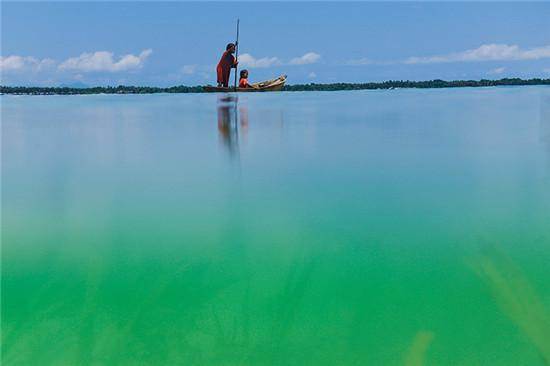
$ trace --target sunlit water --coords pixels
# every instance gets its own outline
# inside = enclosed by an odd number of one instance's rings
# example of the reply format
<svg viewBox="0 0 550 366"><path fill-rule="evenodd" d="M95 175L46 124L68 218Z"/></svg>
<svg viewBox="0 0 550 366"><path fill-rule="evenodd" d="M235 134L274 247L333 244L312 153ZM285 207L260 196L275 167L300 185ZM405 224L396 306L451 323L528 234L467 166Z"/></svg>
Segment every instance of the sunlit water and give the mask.
<svg viewBox="0 0 550 366"><path fill-rule="evenodd" d="M238 101L218 95L2 96L2 365L546 365L550 357L550 89L542 87L242 94Z"/></svg>

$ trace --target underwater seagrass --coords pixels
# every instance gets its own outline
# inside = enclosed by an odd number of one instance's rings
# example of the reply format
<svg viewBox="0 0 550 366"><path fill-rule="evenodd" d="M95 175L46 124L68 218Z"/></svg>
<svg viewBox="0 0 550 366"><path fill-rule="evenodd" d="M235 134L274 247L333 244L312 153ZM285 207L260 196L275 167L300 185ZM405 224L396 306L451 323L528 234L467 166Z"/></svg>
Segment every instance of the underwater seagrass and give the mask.
<svg viewBox="0 0 550 366"><path fill-rule="evenodd" d="M500 309L514 322L536 348L540 354L545 364L550 364L550 315L532 285L516 264L509 258L493 249L490 254L483 255L473 263L474 271L486 284Z"/></svg>
<svg viewBox="0 0 550 366"><path fill-rule="evenodd" d="M426 355L429 347L432 342L434 337L434 333L430 331L426 331L422 330L422 331L417 332L405 356L404 361L404 366L421 366L425 364Z"/></svg>

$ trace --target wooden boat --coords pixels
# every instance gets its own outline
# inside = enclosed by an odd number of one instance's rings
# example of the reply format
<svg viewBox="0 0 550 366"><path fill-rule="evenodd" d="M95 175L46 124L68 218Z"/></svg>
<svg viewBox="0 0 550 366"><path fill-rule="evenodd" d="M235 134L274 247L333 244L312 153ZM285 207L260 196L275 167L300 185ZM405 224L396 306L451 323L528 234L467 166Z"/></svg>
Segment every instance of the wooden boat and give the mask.
<svg viewBox="0 0 550 366"><path fill-rule="evenodd" d="M278 78L266 81L250 84L254 87L250 88L239 88L227 87L220 87L208 85L202 87L205 92L235 92L233 91L242 92L258 92L275 91L279 91L283 88L286 81L286 75L283 75Z"/></svg>

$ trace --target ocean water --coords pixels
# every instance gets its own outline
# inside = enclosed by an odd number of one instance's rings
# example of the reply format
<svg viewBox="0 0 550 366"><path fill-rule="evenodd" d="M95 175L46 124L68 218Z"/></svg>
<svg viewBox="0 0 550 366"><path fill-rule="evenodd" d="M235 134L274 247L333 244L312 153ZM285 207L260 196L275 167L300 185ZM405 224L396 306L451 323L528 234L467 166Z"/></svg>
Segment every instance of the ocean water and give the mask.
<svg viewBox="0 0 550 366"><path fill-rule="evenodd" d="M550 365L550 87L505 87L428 90L263 93L234 96L210 94L166 95L2 96L2 365Z"/></svg>

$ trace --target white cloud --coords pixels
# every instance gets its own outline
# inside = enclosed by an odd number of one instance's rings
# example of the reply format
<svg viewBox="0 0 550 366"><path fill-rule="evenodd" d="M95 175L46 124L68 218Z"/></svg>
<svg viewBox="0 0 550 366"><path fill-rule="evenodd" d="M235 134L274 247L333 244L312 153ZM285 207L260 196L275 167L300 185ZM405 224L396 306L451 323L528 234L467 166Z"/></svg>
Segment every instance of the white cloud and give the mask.
<svg viewBox="0 0 550 366"><path fill-rule="evenodd" d="M359 59L354 59L350 60L346 63L347 65L356 66L367 65L374 64L375 62L367 58L363 58Z"/></svg>
<svg viewBox="0 0 550 366"><path fill-rule="evenodd" d="M115 72L124 71L141 68L145 60L151 55L152 51L151 49L146 49L139 54L138 56L130 54L122 56L118 61L115 61L112 52L103 51L99 51L92 53L84 53L77 57L70 58L59 65L59 70L74 70L82 72L87 72L102 71Z"/></svg>
<svg viewBox="0 0 550 366"><path fill-rule="evenodd" d="M320 55L313 52L309 52L300 57L293 58L288 62L284 62L279 58L274 56L272 57L267 57L257 58L252 55L247 53L240 55L238 59L240 67L247 68L266 68L279 66L286 65L303 65L316 63L320 59Z"/></svg>
<svg viewBox="0 0 550 366"><path fill-rule="evenodd" d="M197 69L197 65L185 65L181 68L180 72L185 75L191 75L195 73Z"/></svg>
<svg viewBox="0 0 550 366"><path fill-rule="evenodd" d="M254 68L265 68L273 66L278 66L283 64L277 57L266 57L257 59L251 55L247 53L244 54L240 55L238 60L239 62L239 66L243 67Z"/></svg>
<svg viewBox="0 0 550 366"><path fill-rule="evenodd" d="M47 58L43 59L39 59L29 56L25 56L11 55L6 57L0 56L0 71L4 72L15 71L41 71L45 69L54 65L55 61L51 59Z"/></svg>
<svg viewBox="0 0 550 366"><path fill-rule="evenodd" d="M317 77L317 74L314 72L310 72L308 75L309 78L313 78L312 79Z"/></svg>
<svg viewBox="0 0 550 366"><path fill-rule="evenodd" d="M504 61L527 60L535 60L539 59L550 58L550 45L528 49L521 49L518 45L496 44L486 44L477 48L451 54L430 56L426 57L411 57L403 62L407 64L424 64L435 63L458 62L487 61Z"/></svg>
<svg viewBox="0 0 550 366"><path fill-rule="evenodd" d="M291 65L301 65L312 64L318 62L321 57L322 56L318 54L313 52L308 52L302 56L291 59L289 63Z"/></svg>
<svg viewBox="0 0 550 366"><path fill-rule="evenodd" d="M550 68L546 68L542 70L544 71L542 72L549 73L550 73Z"/></svg>
<svg viewBox="0 0 550 366"><path fill-rule="evenodd" d="M497 74L501 74L505 71L505 67L499 67L494 69L493 69L488 72L488 74L496 75Z"/></svg>

